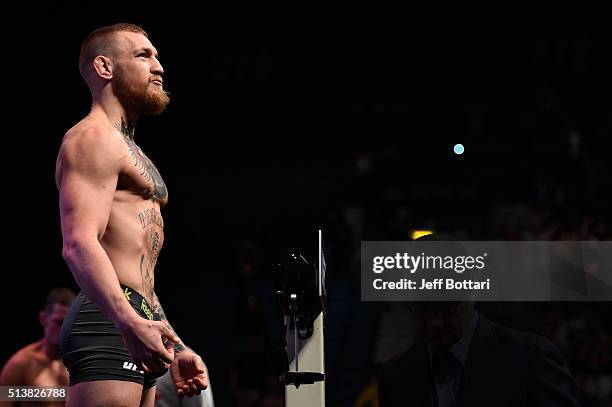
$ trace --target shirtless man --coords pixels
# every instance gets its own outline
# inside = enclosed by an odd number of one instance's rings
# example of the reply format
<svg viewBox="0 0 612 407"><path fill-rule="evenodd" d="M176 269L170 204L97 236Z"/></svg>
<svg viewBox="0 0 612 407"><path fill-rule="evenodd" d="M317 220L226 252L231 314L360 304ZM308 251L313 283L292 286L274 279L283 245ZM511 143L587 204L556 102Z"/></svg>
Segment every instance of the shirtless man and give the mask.
<svg viewBox="0 0 612 407"><path fill-rule="evenodd" d="M150 115L161 114L170 100L163 88L163 69L158 60L158 54L143 28L130 24L118 24L97 29L83 41L79 61L80 72L92 94L91 112L65 134L56 163L56 181L59 191L64 257L81 289L62 327L63 360L70 373L70 385L67 406L153 406L156 380L169 366L178 396L191 396L206 388L207 380L202 359L196 354L186 349L168 322L154 290L154 267L164 239L163 222L159 209L168 202L168 192L159 172L134 141L135 124L141 114Z"/></svg>
<svg viewBox="0 0 612 407"><path fill-rule="evenodd" d="M55 288L48 293L44 307L39 314L39 321L43 328L43 338L38 341L24 347L18 351L7 361L0 374L0 385L11 386L63 387L68 385L68 372L62 362L60 350L60 330L66 314L75 297L74 292L67 288ZM61 402L30 401L32 402L8 402L0 403L3 406L20 406L33 405L41 407L65 405Z"/></svg>

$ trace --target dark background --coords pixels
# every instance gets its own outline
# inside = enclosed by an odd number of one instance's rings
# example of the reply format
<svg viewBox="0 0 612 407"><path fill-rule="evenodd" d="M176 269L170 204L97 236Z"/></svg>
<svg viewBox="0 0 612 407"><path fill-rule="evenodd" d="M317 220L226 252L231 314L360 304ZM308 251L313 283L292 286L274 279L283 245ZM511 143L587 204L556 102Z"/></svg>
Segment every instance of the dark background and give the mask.
<svg viewBox="0 0 612 407"><path fill-rule="evenodd" d="M3 108L6 127L3 161L5 188L5 268L2 281L5 327L0 354L0 365L18 348L40 337L36 316L50 287L61 285L76 286L62 259L54 164L63 133L89 111L89 94L77 71L80 40L97 26L131 21L146 28L165 68L165 86L174 100L162 116L140 120L135 139L157 165L169 188L170 203L164 211L166 238L156 274L157 292L172 323L187 343L203 354L210 369L217 405L274 405L278 391L262 343L266 336L274 337L276 322L270 264L296 248L313 255L317 226L325 230L332 298L327 349L327 394L330 406L351 405L379 364L375 359L378 325L389 304L362 304L358 297L358 249L360 240L408 240L411 229L427 227L465 239L554 240L609 239L610 213L611 77L610 32L606 12L588 5L456 3L412 4L406 7L311 4L280 8L267 5L190 5L171 2L90 6L57 4L11 6L3 15ZM516 314L497 312L502 321L546 334L566 326L571 316L595 315L597 346L608 349L610 322L607 304L534 304L531 319L552 314L553 328L547 329ZM575 373L587 381L610 372L609 352L606 360ZM586 364L570 344L563 352L575 370ZM466 150L460 157L452 152L455 143L463 143ZM596 407L601 396L582 395ZM348 343L352 359L339 352ZM247 392L260 401L245 402ZM353 332L360 342L350 347ZM356 368L349 359L362 361Z"/></svg>

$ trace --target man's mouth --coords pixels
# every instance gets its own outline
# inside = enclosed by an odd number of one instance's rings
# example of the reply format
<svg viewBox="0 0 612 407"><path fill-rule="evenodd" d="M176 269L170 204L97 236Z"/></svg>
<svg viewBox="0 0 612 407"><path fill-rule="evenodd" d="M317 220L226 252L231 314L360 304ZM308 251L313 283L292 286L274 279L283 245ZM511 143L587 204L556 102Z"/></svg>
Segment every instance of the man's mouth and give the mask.
<svg viewBox="0 0 612 407"><path fill-rule="evenodd" d="M163 81L161 80L152 80L152 83L157 85L159 86L163 86Z"/></svg>

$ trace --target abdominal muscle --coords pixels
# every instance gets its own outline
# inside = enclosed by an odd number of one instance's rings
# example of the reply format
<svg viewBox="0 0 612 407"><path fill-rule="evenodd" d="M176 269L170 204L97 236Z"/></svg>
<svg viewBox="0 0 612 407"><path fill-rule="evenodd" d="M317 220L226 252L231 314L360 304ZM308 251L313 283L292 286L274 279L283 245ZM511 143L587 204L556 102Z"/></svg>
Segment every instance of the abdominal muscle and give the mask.
<svg viewBox="0 0 612 407"><path fill-rule="evenodd" d="M149 303L155 307L154 294L154 270L159 253L162 247L164 238L163 225L159 204L153 200L146 200L139 196L132 195L122 198L117 190L118 197L114 200L106 230L101 242L114 268L120 283L133 289L142 294Z"/></svg>

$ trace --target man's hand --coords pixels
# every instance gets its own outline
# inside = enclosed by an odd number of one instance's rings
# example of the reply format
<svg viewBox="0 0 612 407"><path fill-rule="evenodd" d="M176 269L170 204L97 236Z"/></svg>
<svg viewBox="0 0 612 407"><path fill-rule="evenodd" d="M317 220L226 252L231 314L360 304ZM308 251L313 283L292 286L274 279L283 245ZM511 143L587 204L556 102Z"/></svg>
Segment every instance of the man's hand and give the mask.
<svg viewBox="0 0 612 407"><path fill-rule="evenodd" d="M136 363L146 372L158 371L167 368L169 364L173 362L174 358L173 345L180 340L167 326L166 324L160 321L153 321L138 317L131 322L120 327L119 329L123 337L126 347ZM162 338L168 338L167 342Z"/></svg>
<svg viewBox="0 0 612 407"><path fill-rule="evenodd" d="M184 350L176 355L170 367L170 372L174 383L176 387L177 394L182 397L186 395L190 397L197 394L200 394L201 390L205 390L208 386L208 379L205 372L205 366L200 356L189 350Z"/></svg>

